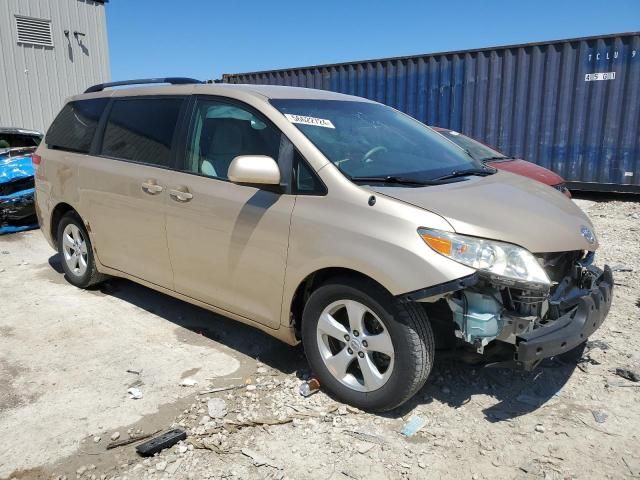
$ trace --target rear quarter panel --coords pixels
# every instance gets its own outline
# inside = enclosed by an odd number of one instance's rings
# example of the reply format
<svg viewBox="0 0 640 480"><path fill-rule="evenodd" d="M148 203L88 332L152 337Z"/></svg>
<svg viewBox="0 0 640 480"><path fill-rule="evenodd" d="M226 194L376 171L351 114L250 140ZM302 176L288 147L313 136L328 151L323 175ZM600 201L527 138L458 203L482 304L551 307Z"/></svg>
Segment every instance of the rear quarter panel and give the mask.
<svg viewBox="0 0 640 480"><path fill-rule="evenodd" d="M78 167L87 155L51 149L42 143L35 152L42 157L41 164L37 167L35 175L36 201L36 211L43 235L48 242L53 248L57 249L53 239L51 228L51 216L56 206L62 203L67 203L77 211L82 216L83 214L79 200Z"/></svg>

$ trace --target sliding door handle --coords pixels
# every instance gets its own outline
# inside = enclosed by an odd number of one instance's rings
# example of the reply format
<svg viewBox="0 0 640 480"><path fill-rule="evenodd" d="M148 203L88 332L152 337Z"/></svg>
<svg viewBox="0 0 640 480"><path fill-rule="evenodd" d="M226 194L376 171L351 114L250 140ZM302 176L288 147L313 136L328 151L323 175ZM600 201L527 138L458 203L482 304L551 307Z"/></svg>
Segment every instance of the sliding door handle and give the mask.
<svg viewBox="0 0 640 480"><path fill-rule="evenodd" d="M170 195L174 200L182 202L187 202L191 200L193 196L186 187L180 187L168 190Z"/></svg>
<svg viewBox="0 0 640 480"><path fill-rule="evenodd" d="M141 184L142 189L147 193L154 195L163 191L163 187L162 186L157 184L155 180L147 180Z"/></svg>

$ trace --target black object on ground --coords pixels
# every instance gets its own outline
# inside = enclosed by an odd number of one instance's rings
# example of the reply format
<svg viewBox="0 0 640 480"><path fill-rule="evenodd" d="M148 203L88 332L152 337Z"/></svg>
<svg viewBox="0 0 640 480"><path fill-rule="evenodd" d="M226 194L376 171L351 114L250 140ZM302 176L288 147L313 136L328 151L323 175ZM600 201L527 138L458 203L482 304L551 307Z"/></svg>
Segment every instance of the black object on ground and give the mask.
<svg viewBox="0 0 640 480"><path fill-rule="evenodd" d="M139 445L136 448L137 453L143 456L151 456L163 450L172 446L178 442L186 439L187 435L185 431L180 429L174 429Z"/></svg>
<svg viewBox="0 0 640 480"><path fill-rule="evenodd" d="M634 382L640 382L640 371L629 369L631 368L616 368L616 369L615 373L619 376Z"/></svg>

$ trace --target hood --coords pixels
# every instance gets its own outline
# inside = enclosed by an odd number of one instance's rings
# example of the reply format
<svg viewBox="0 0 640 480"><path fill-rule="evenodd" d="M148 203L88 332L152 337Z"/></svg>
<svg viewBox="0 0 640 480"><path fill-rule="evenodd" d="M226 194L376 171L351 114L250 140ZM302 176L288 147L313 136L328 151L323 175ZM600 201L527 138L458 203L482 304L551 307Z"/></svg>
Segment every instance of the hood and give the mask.
<svg viewBox="0 0 640 480"><path fill-rule="evenodd" d="M35 171L32 162L32 158L31 154L12 157L6 155L0 155L0 184L7 182L9 182L23 178L33 176Z"/></svg>
<svg viewBox="0 0 640 480"><path fill-rule="evenodd" d="M582 235L581 228L586 226L593 231L593 227L589 219L576 204L554 189L521 176L501 171L486 177L471 177L467 180L442 185L413 188L375 186L369 187L379 193L424 209L439 215L446 219L457 233L503 241L519 245L535 253L581 250L596 250L598 241L591 245Z"/></svg>
<svg viewBox="0 0 640 480"><path fill-rule="evenodd" d="M519 159L505 161L487 162L487 164L500 170L506 171L527 177L545 184L553 186L565 182L562 177L550 170L535 164L531 162Z"/></svg>

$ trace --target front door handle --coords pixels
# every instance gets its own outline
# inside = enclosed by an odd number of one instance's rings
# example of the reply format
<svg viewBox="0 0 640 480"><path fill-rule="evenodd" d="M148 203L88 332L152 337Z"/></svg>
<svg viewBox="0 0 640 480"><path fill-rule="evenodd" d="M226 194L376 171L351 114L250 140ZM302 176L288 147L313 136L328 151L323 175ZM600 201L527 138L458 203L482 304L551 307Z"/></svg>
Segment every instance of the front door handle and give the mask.
<svg viewBox="0 0 640 480"><path fill-rule="evenodd" d="M160 185L158 185L156 181L152 179L151 179L144 181L141 185L142 189L147 193L154 195L163 191L163 187Z"/></svg>
<svg viewBox="0 0 640 480"><path fill-rule="evenodd" d="M178 187L169 190L169 194L174 200L182 202L187 202L191 200L193 196L186 187Z"/></svg>

